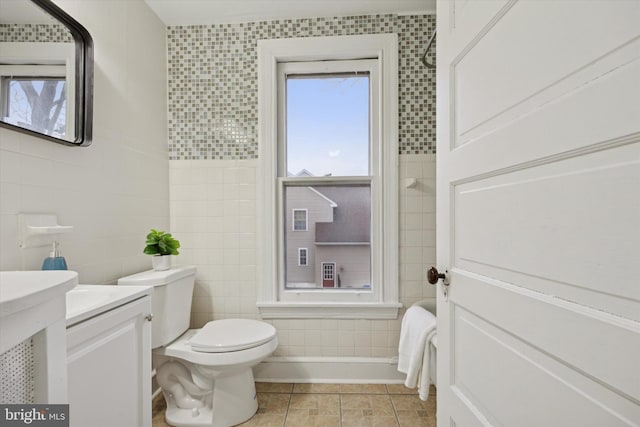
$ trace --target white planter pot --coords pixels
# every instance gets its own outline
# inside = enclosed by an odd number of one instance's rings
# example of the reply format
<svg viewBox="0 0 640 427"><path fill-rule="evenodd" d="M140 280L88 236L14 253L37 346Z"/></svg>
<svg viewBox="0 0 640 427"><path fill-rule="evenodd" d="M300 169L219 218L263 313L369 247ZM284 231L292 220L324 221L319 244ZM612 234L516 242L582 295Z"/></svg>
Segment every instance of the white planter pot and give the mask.
<svg viewBox="0 0 640 427"><path fill-rule="evenodd" d="M152 265L154 270L158 271L162 271L170 269L171 265L171 255L155 255L153 256L152 257Z"/></svg>

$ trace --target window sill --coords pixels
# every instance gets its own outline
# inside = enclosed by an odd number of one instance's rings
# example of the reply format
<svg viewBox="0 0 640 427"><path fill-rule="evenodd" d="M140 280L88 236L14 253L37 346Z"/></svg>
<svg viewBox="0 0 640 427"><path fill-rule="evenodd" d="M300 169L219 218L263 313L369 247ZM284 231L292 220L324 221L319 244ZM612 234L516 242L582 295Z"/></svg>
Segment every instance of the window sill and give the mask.
<svg viewBox="0 0 640 427"><path fill-rule="evenodd" d="M338 319L397 319L399 310L403 305L400 303L296 303L271 302L267 303L258 303L257 305L263 319L286 319L290 318L313 319L325 318Z"/></svg>

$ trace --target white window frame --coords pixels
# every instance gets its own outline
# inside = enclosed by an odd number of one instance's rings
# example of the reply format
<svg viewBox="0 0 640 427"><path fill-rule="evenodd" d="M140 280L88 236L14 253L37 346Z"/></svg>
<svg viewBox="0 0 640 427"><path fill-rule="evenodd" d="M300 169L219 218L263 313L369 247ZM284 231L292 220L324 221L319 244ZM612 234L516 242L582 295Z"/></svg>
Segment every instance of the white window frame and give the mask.
<svg viewBox="0 0 640 427"><path fill-rule="evenodd" d="M308 231L308 209L305 209L296 208L292 209L292 231L297 232L304 231ZM305 220L304 229L296 229L295 224L296 224L296 220L295 216L296 212L304 212L305 214Z"/></svg>
<svg viewBox="0 0 640 427"><path fill-rule="evenodd" d="M298 266L304 267L308 266L308 257L309 253L308 248L298 248ZM301 261L302 258L301 257L302 251L304 251L304 258L305 262L304 265Z"/></svg>
<svg viewBox="0 0 640 427"><path fill-rule="evenodd" d="M396 34L368 35L258 40L258 131L260 166L258 231L259 239L259 285L258 306L263 318L325 318L396 319L402 306L399 302L398 250L398 43ZM280 237L285 225L282 204L282 181L286 180L302 184L313 183L313 177L284 177L278 175L281 158L278 145L278 78L278 63L341 60L353 60L358 59L375 59L374 71L379 77L371 93L380 98L371 112L377 123L371 130L372 145L370 177L353 177L349 182L371 183L372 194L372 288L348 290L310 289L284 290L284 249ZM345 182L344 177L336 177L337 184Z"/></svg>

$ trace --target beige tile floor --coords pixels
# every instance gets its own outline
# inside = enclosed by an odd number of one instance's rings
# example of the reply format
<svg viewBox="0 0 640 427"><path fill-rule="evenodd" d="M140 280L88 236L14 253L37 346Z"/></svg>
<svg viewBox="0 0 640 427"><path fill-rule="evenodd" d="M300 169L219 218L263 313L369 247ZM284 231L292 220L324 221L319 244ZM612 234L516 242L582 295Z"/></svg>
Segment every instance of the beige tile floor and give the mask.
<svg viewBox="0 0 640 427"><path fill-rule="evenodd" d="M436 393L432 385L430 396L427 402L420 401L416 391L400 385L370 384L324 384L256 383L259 409L254 417L242 424L243 427L383 427L391 426L402 427L436 427ZM153 427L166 427L164 416L165 403L161 394L153 403Z"/></svg>

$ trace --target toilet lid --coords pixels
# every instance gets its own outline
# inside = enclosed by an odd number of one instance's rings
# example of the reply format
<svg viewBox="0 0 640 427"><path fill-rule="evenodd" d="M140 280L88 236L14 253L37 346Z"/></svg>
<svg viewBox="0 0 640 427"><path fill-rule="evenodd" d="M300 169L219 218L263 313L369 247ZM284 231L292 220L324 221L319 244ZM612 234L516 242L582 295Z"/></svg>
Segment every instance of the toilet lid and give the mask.
<svg viewBox="0 0 640 427"><path fill-rule="evenodd" d="M224 319L209 322L190 339L191 348L195 351L212 353L237 351L246 349L256 347L269 341L276 335L276 329L271 325L260 321L249 319Z"/></svg>

